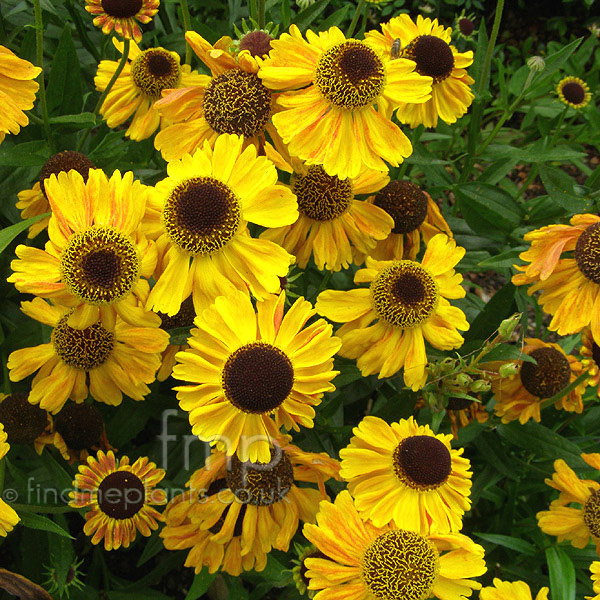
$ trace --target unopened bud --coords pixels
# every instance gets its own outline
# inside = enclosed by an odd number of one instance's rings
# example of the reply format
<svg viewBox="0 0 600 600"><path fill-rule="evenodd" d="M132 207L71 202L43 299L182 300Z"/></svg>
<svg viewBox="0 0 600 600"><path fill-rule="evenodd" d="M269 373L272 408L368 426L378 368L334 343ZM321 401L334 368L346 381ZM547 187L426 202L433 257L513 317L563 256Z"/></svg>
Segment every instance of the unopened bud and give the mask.
<svg viewBox="0 0 600 600"><path fill-rule="evenodd" d="M502 378L506 378L518 374L520 370L520 365L515 362L510 362L502 365L499 369L499 374Z"/></svg>
<svg viewBox="0 0 600 600"><path fill-rule="evenodd" d="M296 0L296 4L297 4L299 8L304 9L312 5L316 0Z"/></svg>
<svg viewBox="0 0 600 600"><path fill-rule="evenodd" d="M471 377L465 373L459 373L455 378L456 383L460 388L464 388L470 385L472 381Z"/></svg>
<svg viewBox="0 0 600 600"><path fill-rule="evenodd" d="M517 313L502 321L498 329L498 333L502 339L508 340L519 323L521 317L521 313Z"/></svg>
<svg viewBox="0 0 600 600"><path fill-rule="evenodd" d="M533 56L528 59L527 65L531 71L538 72L544 70L545 66L545 60L540 56Z"/></svg>
<svg viewBox="0 0 600 600"><path fill-rule="evenodd" d="M482 380L475 380L470 386L470 391L475 392L485 392L490 390L491 389L491 385L488 381Z"/></svg>

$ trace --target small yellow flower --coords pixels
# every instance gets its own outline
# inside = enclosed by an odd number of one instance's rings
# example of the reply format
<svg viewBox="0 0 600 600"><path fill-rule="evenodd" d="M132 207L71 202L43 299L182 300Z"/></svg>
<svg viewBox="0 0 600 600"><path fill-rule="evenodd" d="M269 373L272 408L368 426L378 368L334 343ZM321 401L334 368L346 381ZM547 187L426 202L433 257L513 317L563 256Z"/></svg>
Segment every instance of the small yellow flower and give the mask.
<svg viewBox="0 0 600 600"><path fill-rule="evenodd" d="M570 76L562 79L558 84L556 90L558 96L561 102L575 109L580 109L586 106L591 99L591 93L589 87L585 81L576 77Z"/></svg>
<svg viewBox="0 0 600 600"><path fill-rule="evenodd" d="M127 548L135 538L138 530L145 537L150 536L152 531L158 528L157 521L162 521L162 515L153 508L154 505L166 504L166 493L154 487L164 478L165 470L159 469L145 457L139 458L130 466L128 456L116 460L113 451L106 453L99 451L96 457L88 457L86 465L81 465L73 483L75 491L69 493L71 500L68 505L74 508L92 507L85 515L86 523L83 530L85 534L92 537L91 542L97 544L104 539L104 549L108 551L122 547Z"/></svg>
<svg viewBox="0 0 600 600"><path fill-rule="evenodd" d="M522 581L512 582L506 582L494 577L493 583L493 587L485 587L480 590L480 600L532 600L531 590L527 584ZM549 589L546 587L542 587L536 596L534 600L548 600L548 595Z"/></svg>
<svg viewBox="0 0 600 600"><path fill-rule="evenodd" d="M120 35L126 39L132 39L139 43L142 38L142 32L137 22L146 24L150 22L159 9L160 0L86 0L85 10L96 17L93 20L94 25L102 28L103 34L108 35L113 29Z"/></svg>

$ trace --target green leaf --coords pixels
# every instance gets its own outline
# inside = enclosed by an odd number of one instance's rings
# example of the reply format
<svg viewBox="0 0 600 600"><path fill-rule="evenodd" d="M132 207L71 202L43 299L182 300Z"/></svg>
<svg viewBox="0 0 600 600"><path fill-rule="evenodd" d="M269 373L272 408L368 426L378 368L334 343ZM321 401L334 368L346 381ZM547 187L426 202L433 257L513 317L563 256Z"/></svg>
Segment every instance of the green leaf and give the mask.
<svg viewBox="0 0 600 600"><path fill-rule="evenodd" d="M80 114L83 104L80 68L79 62L71 33L71 25L67 22L62 32L54 56L50 73L46 95L49 113L57 112L59 114Z"/></svg>
<svg viewBox="0 0 600 600"><path fill-rule="evenodd" d="M22 232L41 219L49 215L51 213L44 213L44 214L33 217L0 230L0 253L2 253L11 242Z"/></svg>
<svg viewBox="0 0 600 600"><path fill-rule="evenodd" d="M93 127L96 123L96 116L92 113L85 112L78 114L70 114L54 117L49 120L51 125L71 125L76 126L76 129Z"/></svg>
<svg viewBox="0 0 600 600"><path fill-rule="evenodd" d="M534 556L538 554L537 548L530 543L524 540L510 536L498 534L479 533L472 534L482 540L514 550L522 554L525 554L530 556Z"/></svg>
<svg viewBox="0 0 600 600"><path fill-rule="evenodd" d="M8 166L9 167L25 167L42 166L49 157L49 151L46 143L41 141L34 141L16 145L5 142L0 147L0 167Z"/></svg>
<svg viewBox="0 0 600 600"><path fill-rule="evenodd" d="M290 0L281 0L281 8L282 24L282 28L287 31L291 22L291 17Z"/></svg>
<svg viewBox="0 0 600 600"><path fill-rule="evenodd" d="M20 516L22 525L31 529L41 530L51 532L70 539L74 539L69 533L50 519L41 515L36 514L34 513L22 512L18 515Z"/></svg>
<svg viewBox="0 0 600 600"><path fill-rule="evenodd" d="M49 551L49 556L50 562L55 570L55 577L59 593L61 596L65 588L70 567L76 560L72 544L65 536L48 533ZM54 517L63 529L68 530L67 521L63 515L58 515Z"/></svg>
<svg viewBox="0 0 600 600"><path fill-rule="evenodd" d="M339 26L343 22L353 6L351 3L346 4L340 9L335 12L319 25L319 30L324 31L333 26Z"/></svg>
<svg viewBox="0 0 600 600"><path fill-rule="evenodd" d="M562 457L572 468L582 468L586 466L580 456L581 450L577 445L548 428L533 421L527 423L523 425L516 421L506 424L498 424L497 429L500 436L507 440L512 444L524 449L539 457L554 460Z"/></svg>
<svg viewBox="0 0 600 600"><path fill-rule="evenodd" d="M298 13L295 18L294 22L301 31L305 31L319 16L329 4L329 0L317 0L316 2Z"/></svg>
<svg viewBox="0 0 600 600"><path fill-rule="evenodd" d="M196 600L206 593L218 573L210 574L205 566L199 573L195 575L193 582L184 600Z"/></svg>
<svg viewBox="0 0 600 600"><path fill-rule="evenodd" d="M591 210L592 202L578 195L575 190L575 183L573 179L563 171L555 167L548 165L541 165L539 170L541 178L547 193L555 202L570 212L573 213L585 212Z"/></svg>
<svg viewBox="0 0 600 600"><path fill-rule="evenodd" d="M511 283L507 283L504 287L499 290L487 303L484 308L471 324L470 328L464 335L466 341L475 340L485 340L495 332L502 320L512 315L515 311L514 297L516 287Z"/></svg>
<svg viewBox="0 0 600 600"><path fill-rule="evenodd" d="M535 360L530 356L523 353L521 345L502 344L498 344L482 357L482 362L500 361L509 360L521 360L525 362L530 362L537 364Z"/></svg>
<svg viewBox="0 0 600 600"><path fill-rule="evenodd" d="M519 255L525 248L523 247L520 249L513 249L490 257L483 260L478 263L478 267L489 268L511 268L517 260Z"/></svg>
<svg viewBox="0 0 600 600"><path fill-rule="evenodd" d="M466 210L470 217L465 214L465 218L470 227L475 231L488 236L498 228L506 232L511 232L521 224L521 208L507 192L493 185L475 182L454 186L454 191L459 200L461 209Z"/></svg>
<svg viewBox="0 0 600 600"><path fill-rule="evenodd" d="M575 600L576 594L576 587L575 570L571 559L567 553L559 547L554 546L547 548L545 554L548 567L550 583L550 597L562 600Z"/></svg>

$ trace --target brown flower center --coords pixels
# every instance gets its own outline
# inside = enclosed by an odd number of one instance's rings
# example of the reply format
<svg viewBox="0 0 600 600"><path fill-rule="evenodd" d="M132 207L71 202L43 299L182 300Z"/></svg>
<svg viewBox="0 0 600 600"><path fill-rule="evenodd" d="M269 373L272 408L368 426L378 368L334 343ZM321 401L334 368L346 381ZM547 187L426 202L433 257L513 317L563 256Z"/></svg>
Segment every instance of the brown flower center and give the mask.
<svg viewBox="0 0 600 600"><path fill-rule="evenodd" d="M424 435L416 435L405 438L395 449L393 455L393 466L398 479L413 489L426 490L432 490L438 488L446 482L452 470L451 455L445 444L435 437Z"/></svg>
<svg viewBox="0 0 600 600"><path fill-rule="evenodd" d="M567 358L561 352L554 348L550 347L538 348L528 354L537 361L537 365L530 362L523 362L520 373L521 381L526 390L535 396L542 398L549 398L555 395L569 383L571 374L570 366Z"/></svg>
<svg viewBox="0 0 600 600"><path fill-rule="evenodd" d="M104 514L113 519L122 520L134 517L144 506L146 499L145 486L138 476L128 471L120 470L107 475L99 485L97 494L99 508Z"/></svg>
<svg viewBox="0 0 600 600"><path fill-rule="evenodd" d="M191 295L183 301L179 310L174 316L169 316L163 313L158 313L161 319L161 329L168 331L172 329L186 327L191 327L196 316L195 310L193 304L193 298Z"/></svg>
<svg viewBox="0 0 600 600"><path fill-rule="evenodd" d="M470 36L473 32L475 28L474 22L468 18L464 17L460 19L458 24L460 32L465 36Z"/></svg>
<svg viewBox="0 0 600 600"><path fill-rule="evenodd" d="M264 85L256 74L246 72L240 69L231 69L213 78L206 89L203 100L204 117L211 128L219 134L228 133L252 137L257 135L263 131L271 115L271 92Z"/></svg>
<svg viewBox="0 0 600 600"><path fill-rule="evenodd" d="M0 422L3 426L9 443L31 443L40 435L44 432L48 423L48 416L46 411L28 402L28 393L15 393L6 397L0 404Z"/></svg>
<svg viewBox="0 0 600 600"><path fill-rule="evenodd" d="M143 0L102 0L101 4L104 11L107 15L117 18L128 18L136 16L142 7L143 3Z"/></svg>
<svg viewBox="0 0 600 600"><path fill-rule="evenodd" d="M429 318L435 310L439 302L438 286L435 280L427 270L420 264L409 260L396 261L390 266L382 270L370 286L371 299L378 316L389 324L397 327L408 328L417 326Z"/></svg>
<svg viewBox="0 0 600 600"><path fill-rule="evenodd" d="M353 197L353 186L349 179L340 180L337 176L328 175L320 165L309 166L307 174L294 177L292 185L292 190L297 197L299 211L309 218L318 221L327 221L335 219L345 213L350 207Z"/></svg>
<svg viewBox="0 0 600 600"><path fill-rule="evenodd" d="M569 82L562 86L561 90L564 97L567 101L575 105L578 105L583 103L585 96L585 89L579 83L575 82Z"/></svg>
<svg viewBox="0 0 600 600"><path fill-rule="evenodd" d="M439 569L439 554L431 542L417 533L405 530L392 530L381 535L368 547L363 556L361 565L362 577L369 591L379 600L423 600L429 597L435 583Z"/></svg>
<svg viewBox="0 0 600 600"><path fill-rule="evenodd" d="M268 413L280 406L288 396L292 389L294 380L294 370L291 362L284 352L268 343L260 342L254 342L241 347L231 354L223 368L222 375L222 383L227 399L240 410L248 413L259 414Z"/></svg>
<svg viewBox="0 0 600 600"><path fill-rule="evenodd" d="M52 332L51 337L56 353L67 365L83 371L89 371L105 363L112 353L115 343L115 335L103 327L99 322L84 329L76 329L67 325L68 313L59 322Z"/></svg>
<svg viewBox="0 0 600 600"><path fill-rule="evenodd" d="M600 538L600 490L595 490L585 503L583 507L583 520L591 535L597 538Z"/></svg>
<svg viewBox="0 0 600 600"><path fill-rule="evenodd" d="M451 73L454 67L454 58L452 50L446 42L437 36L429 35L423 35L415 38L402 52L403 57L413 60L417 63L416 70L419 74L432 77L434 85L439 83L447 78Z"/></svg>
<svg viewBox="0 0 600 600"><path fill-rule="evenodd" d="M583 275L588 279L596 284L600 284L600 222L587 227L581 234L576 244L574 254L577 266Z"/></svg>
<svg viewBox="0 0 600 600"><path fill-rule="evenodd" d="M104 430L104 423L100 412L97 407L89 403L68 403L59 413L56 418L55 424L57 432L62 436L68 448L78 451L91 448L98 444Z"/></svg>
<svg viewBox="0 0 600 600"><path fill-rule="evenodd" d="M171 240L181 248L191 254L210 255L222 248L234 237L241 223L241 213L240 204L234 192L224 183L214 178L205 176L192 178L178 185L167 199L163 212L163 219L167 233Z"/></svg>
<svg viewBox="0 0 600 600"><path fill-rule="evenodd" d="M252 56L262 57L269 54L271 47L271 41L274 39L265 31L258 30L256 31L252 31L246 34L240 41L239 50L248 50Z"/></svg>
<svg viewBox="0 0 600 600"><path fill-rule="evenodd" d="M408 181L392 181L379 191L374 200L374 204L387 212L394 220L394 227L391 232L398 234L404 234L412 232L420 226L424 221L427 215L428 203L427 195L416 185Z"/></svg>
<svg viewBox="0 0 600 600"><path fill-rule="evenodd" d="M75 151L62 151L50 157L44 164L41 170L39 180L42 193L46 196L44 181L53 174L57 175L61 172L67 172L74 169L82 175L84 182L87 182L89 170L96 167L89 158L83 154Z"/></svg>
<svg viewBox="0 0 600 600"><path fill-rule="evenodd" d="M179 83L181 76L181 71L178 58L169 52L161 48L151 48L140 53L133 61L131 67L131 72L133 80L138 89L151 98L156 99L161 97L161 94L164 89L175 88Z"/></svg>
<svg viewBox="0 0 600 600"><path fill-rule="evenodd" d="M277 453L271 450L271 462L265 463L241 462L235 455L231 459L231 463L226 475L227 485L241 503L257 506L269 506L280 501L286 496L294 482L294 474L292 465L286 453L281 450Z"/></svg>
<svg viewBox="0 0 600 600"><path fill-rule="evenodd" d="M73 234L59 261L63 281L72 293L86 303L99 305L106 304L119 300L128 294L138 279L139 269L139 259L136 247L124 234L110 227L95 227Z"/></svg>
<svg viewBox="0 0 600 600"><path fill-rule="evenodd" d="M383 90L386 79L384 64L378 54L363 42L356 40L348 40L332 47L325 51L320 58L316 68L315 83L326 100L336 107L351 110L371 105L375 102Z"/></svg>

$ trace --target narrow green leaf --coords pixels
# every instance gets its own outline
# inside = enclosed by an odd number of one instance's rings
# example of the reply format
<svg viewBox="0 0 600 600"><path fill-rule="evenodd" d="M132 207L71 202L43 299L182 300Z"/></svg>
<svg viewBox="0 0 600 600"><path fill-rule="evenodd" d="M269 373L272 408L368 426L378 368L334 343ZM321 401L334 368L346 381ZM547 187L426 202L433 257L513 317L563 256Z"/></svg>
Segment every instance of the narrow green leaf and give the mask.
<svg viewBox="0 0 600 600"><path fill-rule="evenodd" d="M89 127L93 127L96 123L96 118L93 113L86 112L78 114L70 114L54 117L49 120L51 125L72 125L78 128Z"/></svg>
<svg viewBox="0 0 600 600"><path fill-rule="evenodd" d="M501 321L516 312L515 309L514 297L516 288L512 283L507 283L490 299L481 312L473 321L470 328L465 334L465 340L469 341L474 340L484 340L494 333Z"/></svg>
<svg viewBox="0 0 600 600"><path fill-rule="evenodd" d="M25 167L42 166L49 157L49 151L46 143L41 141L35 141L17 145L5 142L0 147L0 166L17 167Z"/></svg>
<svg viewBox="0 0 600 600"><path fill-rule="evenodd" d="M522 554L525 554L530 556L534 556L538 554L537 548L530 543L524 540L510 536L498 534L480 533L474 533L475 536L482 540L514 550Z"/></svg>
<svg viewBox="0 0 600 600"><path fill-rule="evenodd" d="M66 23L62 32L54 56L50 73L46 95L49 113L68 114L80 114L83 104L80 68L79 62L71 33L71 23Z"/></svg>
<svg viewBox="0 0 600 600"><path fill-rule="evenodd" d="M286 32L290 25L291 21L291 17L290 0L281 0L281 5L282 27Z"/></svg>
<svg viewBox="0 0 600 600"><path fill-rule="evenodd" d="M521 345L505 344L499 344L494 347L487 353L483 356L482 361L487 362L505 360L520 360L537 364L535 360L530 356L523 353Z"/></svg>
<svg viewBox="0 0 600 600"><path fill-rule="evenodd" d="M199 573L195 575L193 582L184 600L196 600L202 597L207 591L218 573L210 574L205 566Z"/></svg>
<svg viewBox="0 0 600 600"><path fill-rule="evenodd" d="M545 554L548 567L550 583L550 597L562 600L575 600L576 594L576 587L575 570L571 559L567 553L559 547L554 546L547 548Z"/></svg>
<svg viewBox="0 0 600 600"><path fill-rule="evenodd" d="M1 254L13 240L16 237L22 232L29 228L33 224L51 213L46 213L25 220L0 230L0 252Z"/></svg>
<svg viewBox="0 0 600 600"><path fill-rule="evenodd" d="M478 267L491 268L511 268L517 261L519 254L526 248L522 247L518 249L512 249L483 260L478 263Z"/></svg>
<svg viewBox="0 0 600 600"><path fill-rule="evenodd" d="M547 193L555 202L567 210L572 213L586 212L590 209L592 205L591 201L587 200L576 193L575 188L575 181L563 171L553 166L544 164L540 166L540 175Z"/></svg>
<svg viewBox="0 0 600 600"><path fill-rule="evenodd" d="M295 23L301 31L305 31L319 16L325 9L329 3L329 0L317 0L316 2L298 13L294 21Z"/></svg>
<svg viewBox="0 0 600 600"><path fill-rule="evenodd" d="M21 524L26 527L33 529L51 532L70 539L74 539L69 533L50 519L41 515L35 514L36 513L21 512L19 515L21 519Z"/></svg>

